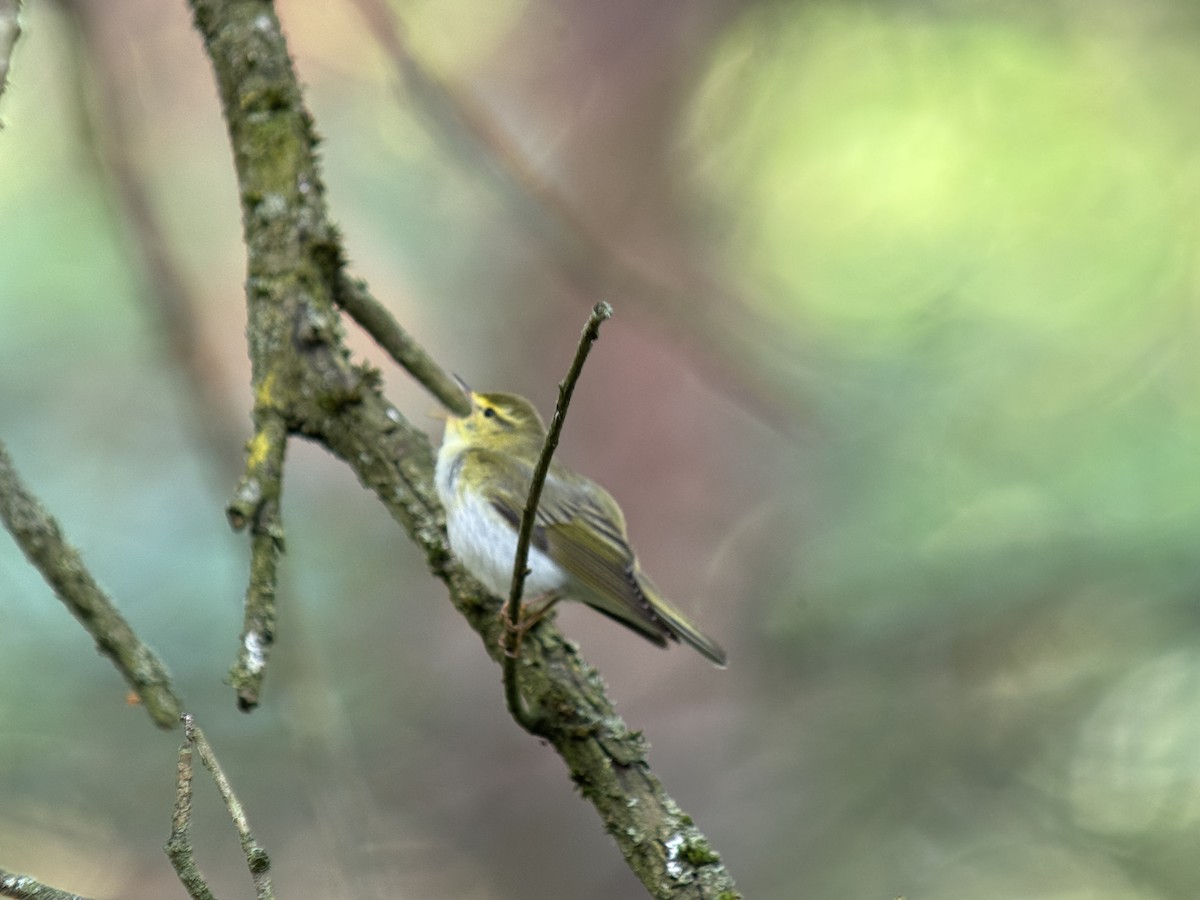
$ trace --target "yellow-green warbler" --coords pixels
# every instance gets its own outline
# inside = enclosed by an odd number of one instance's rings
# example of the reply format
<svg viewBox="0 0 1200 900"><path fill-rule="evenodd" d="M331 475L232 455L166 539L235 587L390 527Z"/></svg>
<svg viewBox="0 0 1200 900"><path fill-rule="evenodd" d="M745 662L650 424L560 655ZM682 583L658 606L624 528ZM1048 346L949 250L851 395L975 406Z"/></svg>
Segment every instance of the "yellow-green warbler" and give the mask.
<svg viewBox="0 0 1200 900"><path fill-rule="evenodd" d="M718 666L726 665L726 652L666 601L642 571L627 538L623 513L608 492L592 481L553 461L545 482L532 532L524 597L569 598L579 599L663 647L669 639L688 643ZM436 466L436 487L446 511L450 547L470 572L494 595L509 596L518 531L534 469L546 435L546 427L531 402L514 394L470 392L472 411L466 416L448 418Z"/></svg>

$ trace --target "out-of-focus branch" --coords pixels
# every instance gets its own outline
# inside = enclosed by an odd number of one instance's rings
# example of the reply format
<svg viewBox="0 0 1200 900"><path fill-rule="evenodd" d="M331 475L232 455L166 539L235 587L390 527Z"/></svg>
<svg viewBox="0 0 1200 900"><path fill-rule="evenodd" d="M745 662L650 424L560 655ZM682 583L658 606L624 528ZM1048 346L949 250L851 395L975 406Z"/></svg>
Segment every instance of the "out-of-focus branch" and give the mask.
<svg viewBox="0 0 1200 900"><path fill-rule="evenodd" d="M12 53L21 33L19 14L21 5L20 0L0 0L0 97L2 97L6 88Z"/></svg>
<svg viewBox="0 0 1200 900"><path fill-rule="evenodd" d="M336 307L343 255L337 233L329 222L314 151L315 137L274 11L266 0L189 0L213 65L238 177L248 258L248 331L256 404L265 398L289 431L322 443L349 466L423 550L432 572L446 582L455 605L482 638L487 652L499 662L503 654L498 603L450 556L433 481L433 454L427 437L382 396L376 371L352 365L340 331ZM648 768L645 741L617 716L598 676L550 624L525 637L538 643L536 652L521 656L522 691L530 703L545 714L540 732L565 760L572 779L596 810L634 872L656 898L737 898L733 881L693 821L680 810Z"/></svg>
<svg viewBox="0 0 1200 900"><path fill-rule="evenodd" d="M519 625L520 602L524 589L531 536L541 495L553 456L558 444L572 395L591 347L597 339L601 323L612 316L612 307L602 301L595 306L582 332L575 356L564 380L560 383L558 401L533 473L519 528L510 593L503 614L507 624L503 675L507 705L514 718L531 733L541 734L541 712L527 710L521 702L517 664L522 630Z"/></svg>
<svg viewBox="0 0 1200 900"><path fill-rule="evenodd" d="M193 766L192 761L193 747L212 777L234 824L255 887L257 900L271 900L274 896L270 875L270 859L255 839L244 810L207 739L190 714L183 714L185 739L180 748L177 767L176 801L173 809L171 834L165 846L167 854L181 881L194 900L213 900L213 896L195 864L190 832Z"/></svg>
<svg viewBox="0 0 1200 900"><path fill-rule="evenodd" d="M746 407L757 412L772 426L794 427L802 413L794 404L792 379L798 348L780 343L778 332L754 313L754 307L732 293L699 262L668 278L632 263L590 228L555 187L537 174L536 168L490 112L463 88L439 77L414 56L405 40L404 28L384 0L353 0L396 71L405 101L413 103L432 125L445 146L466 170L480 177L506 204L514 221L521 223L544 250L545 257L580 297L626 297L649 309L688 345L696 368L702 372L719 369L720 378L711 379L720 390L729 392L731 384Z"/></svg>
<svg viewBox="0 0 1200 900"><path fill-rule="evenodd" d="M134 632L112 602L95 581L75 549L66 543L57 524L22 482L14 469L6 448L0 442L0 517L28 559L41 573L60 599L96 641L98 649L110 659L139 698L156 724L165 729L176 727L182 704L173 689L165 666L154 653Z"/></svg>
<svg viewBox="0 0 1200 900"><path fill-rule="evenodd" d="M11 898L15 900L89 900L82 896L45 885L30 876L18 875L0 869L0 897Z"/></svg>
<svg viewBox="0 0 1200 900"><path fill-rule="evenodd" d="M214 375L221 367L203 340L197 298L189 286L154 207L154 200L134 150L136 142L131 133L130 91L116 69L118 57L106 44L98 17L103 6L87 0L60 0L60 5L71 18L79 52L69 54L75 73L75 98L83 135L82 145L88 150L97 178L125 232L141 284L138 293L176 368L181 372L188 400L181 419L195 436L197 445L205 448L224 484L231 482L237 469L237 449L244 440L241 423L221 394Z"/></svg>

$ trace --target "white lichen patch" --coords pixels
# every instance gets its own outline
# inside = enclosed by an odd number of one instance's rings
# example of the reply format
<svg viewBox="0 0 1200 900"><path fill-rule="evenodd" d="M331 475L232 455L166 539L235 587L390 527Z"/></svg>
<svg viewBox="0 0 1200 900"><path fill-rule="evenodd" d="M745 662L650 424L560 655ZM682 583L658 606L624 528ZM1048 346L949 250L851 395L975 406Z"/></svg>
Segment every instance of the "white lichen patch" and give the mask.
<svg viewBox="0 0 1200 900"><path fill-rule="evenodd" d="M666 841L664 845L667 852L667 860L666 867L668 872L672 877L679 878L684 874L684 867L679 860L681 850L685 843L685 839L683 835L679 834L675 834Z"/></svg>
<svg viewBox="0 0 1200 900"><path fill-rule="evenodd" d="M266 663L266 655L264 643L257 631L250 631L244 639L244 646L246 653L246 668L252 674L257 674L262 671Z"/></svg>
<svg viewBox="0 0 1200 900"><path fill-rule="evenodd" d="M271 221L281 217L287 213L288 209L287 199L282 195L274 192L264 194L257 207L256 212L263 221Z"/></svg>

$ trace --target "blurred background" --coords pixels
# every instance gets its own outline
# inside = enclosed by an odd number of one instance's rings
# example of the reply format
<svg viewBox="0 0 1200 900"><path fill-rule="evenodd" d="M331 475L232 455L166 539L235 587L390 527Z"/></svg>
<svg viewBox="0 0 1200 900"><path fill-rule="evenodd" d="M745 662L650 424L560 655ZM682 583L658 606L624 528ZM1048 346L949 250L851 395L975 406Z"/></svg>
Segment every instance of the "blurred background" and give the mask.
<svg viewBox="0 0 1200 900"><path fill-rule="evenodd" d="M438 359L477 387L525 392L548 414L591 303L614 304L575 397L559 457L603 482L621 500L646 569L731 655L723 673L681 647L663 653L586 609L563 608L558 623L604 674L621 714L649 737L653 769L720 852L748 898L1194 898L1200 825L1200 357L1197 252L1200 235L1200 8L1189 2L636 2L427 0L393 5L398 31L374 2L284 2L278 8L320 134L330 210L345 234L352 269ZM299 440L289 447L279 631L262 708L245 717L224 680L236 648L248 549L223 518L250 425L239 206L211 71L182 2L63 0L29 5L0 119L0 433L24 475L143 637L159 651L223 761L272 860L279 897L613 898L643 894L553 753L520 731L504 713L499 674L397 527L339 463ZM0 538L0 865L93 897L184 897L160 849L169 831L178 732L160 734L8 537ZM221 897L251 893L233 831L204 775L197 776L199 864ZM389 397L438 441L435 404L348 323L355 351L385 369Z"/></svg>

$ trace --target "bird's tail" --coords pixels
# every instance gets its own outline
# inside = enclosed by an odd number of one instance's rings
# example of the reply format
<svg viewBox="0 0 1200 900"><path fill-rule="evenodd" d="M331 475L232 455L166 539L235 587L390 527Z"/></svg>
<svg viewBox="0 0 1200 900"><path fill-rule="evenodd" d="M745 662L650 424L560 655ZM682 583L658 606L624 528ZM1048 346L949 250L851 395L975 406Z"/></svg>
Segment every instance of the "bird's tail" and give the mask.
<svg viewBox="0 0 1200 900"><path fill-rule="evenodd" d="M716 665L724 669L727 663L726 652L711 638L702 632L677 609L668 602L648 578L639 570L634 573L637 585L653 617L666 635L691 646Z"/></svg>

